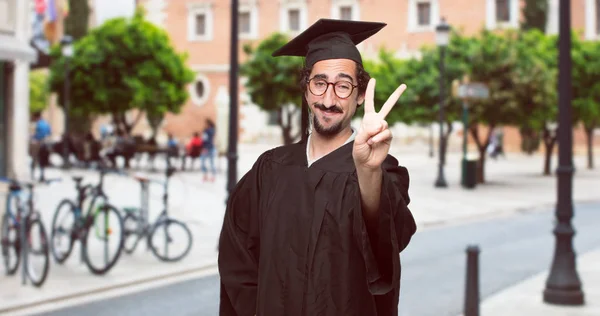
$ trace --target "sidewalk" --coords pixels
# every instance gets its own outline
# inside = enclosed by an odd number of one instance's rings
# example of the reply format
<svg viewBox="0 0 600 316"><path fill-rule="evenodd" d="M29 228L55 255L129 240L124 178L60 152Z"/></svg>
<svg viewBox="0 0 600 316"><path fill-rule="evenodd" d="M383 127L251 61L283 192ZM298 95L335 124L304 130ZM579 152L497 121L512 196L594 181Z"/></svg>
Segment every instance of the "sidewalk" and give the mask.
<svg viewBox="0 0 600 316"><path fill-rule="evenodd" d="M600 248L596 250L579 256L577 260L577 268L583 287L585 305L581 306L566 306L550 304L543 302L543 293L548 275L549 271L544 272L530 278L510 288L504 290L484 300L480 306L480 311L482 316L504 316L506 315L517 316L595 316L600 315Z"/></svg>
<svg viewBox="0 0 600 316"><path fill-rule="evenodd" d="M214 266L217 258L216 247L225 208L227 178L225 158L221 158L223 170L214 183L203 183L201 174L196 171L177 173L172 179L170 189L170 215L187 223L192 231L194 239L193 247L189 255L180 262L170 264L158 261L142 244L132 256L122 254L115 267L105 276L93 276L85 265L79 263L79 247L77 243L71 256L65 265L57 265L52 259L48 279L40 290L30 286L20 286L20 275L8 277L0 274L0 313L16 308L119 287ZM445 174L449 187L444 189L435 189L434 184L437 174L437 158L428 158L426 150L415 151L401 146L391 153L410 171L411 185L409 191L411 198L410 207L418 224L418 232L437 225L455 224L497 216L506 216L521 212L551 209L556 205L556 176L542 177L543 156L509 155L507 160L487 161L486 176L488 183L473 190L464 190L460 185L460 155L453 153L448 154ZM38 189L36 203L49 233L55 208L61 199L75 195L73 182L67 177L64 181ZM115 175L108 175L105 180L105 188L111 202L119 207L139 205L139 186L135 180ZM600 200L600 195L596 190L600 176L600 169L590 170L584 169L584 157L579 156L574 159L578 170L574 177L574 199L577 203ZM239 149L238 178L242 177L250 168L259 155L271 146L240 144ZM162 187L151 185L150 221L161 211ZM99 176L95 172L74 170L68 174L85 176L84 183L96 183ZM63 175L63 171L58 169L48 171L47 178ZM161 179L163 175L154 173L149 177ZM549 221L553 219L553 214L548 214ZM554 156L553 170L557 162Z"/></svg>

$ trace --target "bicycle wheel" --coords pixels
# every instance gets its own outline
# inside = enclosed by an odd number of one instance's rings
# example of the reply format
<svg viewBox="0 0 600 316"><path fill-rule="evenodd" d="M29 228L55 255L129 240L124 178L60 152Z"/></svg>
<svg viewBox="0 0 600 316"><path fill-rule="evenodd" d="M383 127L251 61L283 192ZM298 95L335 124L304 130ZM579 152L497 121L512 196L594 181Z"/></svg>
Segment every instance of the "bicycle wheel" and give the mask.
<svg viewBox="0 0 600 316"><path fill-rule="evenodd" d="M185 224L176 220L168 218L156 224L153 229L150 235L150 247L155 256L159 258L161 261L170 262L179 261L189 253L193 242L191 232Z"/></svg>
<svg viewBox="0 0 600 316"><path fill-rule="evenodd" d="M71 254L75 240L75 235L74 231L77 219L75 212L76 208L75 204L71 201L66 199L60 202L54 214L51 229L50 245L52 254L56 262L62 264Z"/></svg>
<svg viewBox="0 0 600 316"><path fill-rule="evenodd" d="M132 213L128 213L125 217L123 221L124 229L124 236L123 249L125 253L130 254L134 252L141 238L142 232L138 229L140 228L139 221L138 217Z"/></svg>
<svg viewBox="0 0 600 316"><path fill-rule="evenodd" d="M84 257L86 264L92 273L99 275L104 274L112 268L120 256L123 246L123 220L118 210L112 205L106 204L99 206L88 215L88 221L84 238Z"/></svg>
<svg viewBox="0 0 600 316"><path fill-rule="evenodd" d="M13 275L16 271L20 262L19 232L19 231L16 225L11 224L11 220L8 213L5 213L2 220L0 231L1 245L1 249L5 270L7 275Z"/></svg>
<svg viewBox="0 0 600 316"><path fill-rule="evenodd" d="M49 269L49 249L46 232L42 222L38 217L32 220L28 220L26 235L27 237L27 245L25 254L26 256L26 270L30 280L36 287L40 287L46 279Z"/></svg>

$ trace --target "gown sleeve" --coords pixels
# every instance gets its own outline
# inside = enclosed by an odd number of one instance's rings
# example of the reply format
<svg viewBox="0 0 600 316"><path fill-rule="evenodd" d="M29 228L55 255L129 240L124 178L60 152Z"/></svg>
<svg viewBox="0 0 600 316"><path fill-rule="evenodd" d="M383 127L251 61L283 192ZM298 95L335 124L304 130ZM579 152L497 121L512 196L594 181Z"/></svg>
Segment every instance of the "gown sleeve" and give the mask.
<svg viewBox="0 0 600 316"><path fill-rule="evenodd" d="M261 189L261 178L264 173L261 169L264 159L262 155L252 168L238 183L230 195L227 203L222 230L220 235L219 246L218 264L220 277L220 316L236 316L255 315L257 302L258 267L259 249L259 217L258 213L259 199L259 193Z"/></svg>
<svg viewBox="0 0 600 316"><path fill-rule="evenodd" d="M356 197L353 229L355 238L366 266L369 291L374 295L383 295L398 287L400 280L400 260L399 253L407 246L416 230L416 224L411 212L408 207L410 200L408 193L409 181L409 175L406 168L399 166L396 159L388 156L382 167L383 171L380 201L379 220L376 226L368 230L363 218L358 181L356 177L356 184L352 186L352 196Z"/></svg>

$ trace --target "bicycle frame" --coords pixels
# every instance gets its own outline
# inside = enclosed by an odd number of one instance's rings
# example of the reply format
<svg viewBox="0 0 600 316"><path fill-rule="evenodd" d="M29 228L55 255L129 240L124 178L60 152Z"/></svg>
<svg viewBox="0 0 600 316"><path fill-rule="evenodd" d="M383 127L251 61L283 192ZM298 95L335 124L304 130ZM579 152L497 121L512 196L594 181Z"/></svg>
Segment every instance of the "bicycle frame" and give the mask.
<svg viewBox="0 0 600 316"><path fill-rule="evenodd" d="M6 200L6 211L13 225L18 229L19 251L19 256L21 256L21 267L22 283L24 286L27 282L27 275L28 257L26 254L28 245L26 232L27 230L27 222L34 219L37 214L34 209L33 194L33 185L29 184L26 185L27 191L23 189L21 185L17 185L13 183L10 188L10 192ZM14 213L11 206L11 201L14 197L16 200L16 216Z"/></svg>

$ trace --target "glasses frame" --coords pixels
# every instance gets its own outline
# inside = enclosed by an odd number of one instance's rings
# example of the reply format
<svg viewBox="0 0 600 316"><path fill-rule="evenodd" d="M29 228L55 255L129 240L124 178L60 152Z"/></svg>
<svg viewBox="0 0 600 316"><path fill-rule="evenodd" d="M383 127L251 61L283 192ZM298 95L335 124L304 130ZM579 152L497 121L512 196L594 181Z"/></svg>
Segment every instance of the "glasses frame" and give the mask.
<svg viewBox="0 0 600 316"><path fill-rule="evenodd" d="M307 83L308 89L313 95L318 96L323 96L327 91L330 85L332 85L334 90L334 94L339 98L342 99L346 99L350 97L355 89L359 86L357 85L352 84L352 82L344 80L341 80L334 83L326 80L322 78L314 77L306 81L308 82ZM352 87L351 91L347 97L340 97L337 93L336 88L336 84L340 82L345 82L349 83ZM311 89L310 84L311 80L319 80L324 82L328 85L327 86L323 93L319 94L314 93Z"/></svg>

